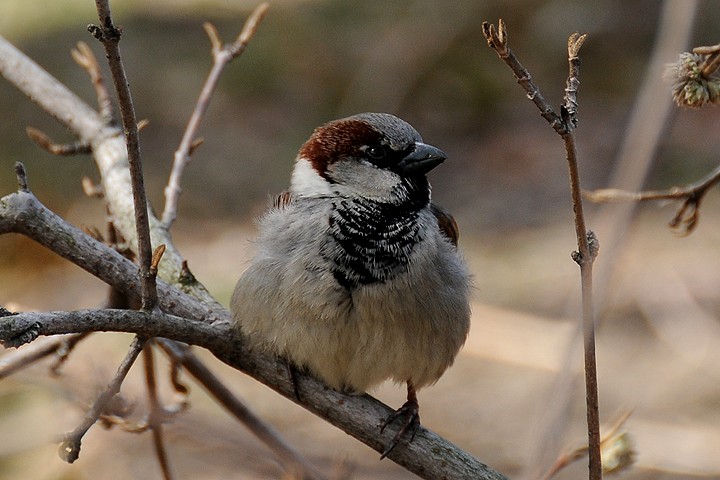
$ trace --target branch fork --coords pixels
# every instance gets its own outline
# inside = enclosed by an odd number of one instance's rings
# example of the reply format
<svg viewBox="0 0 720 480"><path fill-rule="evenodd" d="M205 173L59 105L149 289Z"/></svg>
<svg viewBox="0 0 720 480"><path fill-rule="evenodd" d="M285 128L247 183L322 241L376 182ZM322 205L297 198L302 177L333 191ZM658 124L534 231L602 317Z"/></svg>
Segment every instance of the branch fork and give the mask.
<svg viewBox="0 0 720 480"><path fill-rule="evenodd" d="M504 22L500 19L497 27L484 21L482 28L488 44L512 70L518 82L524 89L528 97L540 109L541 115L562 138L565 146L570 184L571 197L578 250L570 254L580 267L582 296L582 325L584 340L584 352L589 466L590 480L600 480L602 476L602 464L600 452L600 430L595 347L595 333L592 288L592 267L599 248L599 243L594 233L587 231L585 224L575 141L573 132L577 124L579 78L580 64L579 51L587 37L576 32L569 36L567 47L569 72L566 84L564 102L558 115L546 101L535 84L526 68L522 66L508 46L508 36Z"/></svg>

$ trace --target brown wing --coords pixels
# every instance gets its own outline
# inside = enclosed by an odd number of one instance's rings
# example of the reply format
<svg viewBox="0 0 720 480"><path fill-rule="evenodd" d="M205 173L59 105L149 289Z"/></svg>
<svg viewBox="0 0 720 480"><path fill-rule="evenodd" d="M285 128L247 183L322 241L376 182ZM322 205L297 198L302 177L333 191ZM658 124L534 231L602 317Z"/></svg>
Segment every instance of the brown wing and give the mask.
<svg viewBox="0 0 720 480"><path fill-rule="evenodd" d="M288 205L292 200L291 192L289 190L285 190L275 197L273 199L273 207L278 208L282 208Z"/></svg>
<svg viewBox="0 0 720 480"><path fill-rule="evenodd" d="M457 223L452 215L437 205L431 203L430 206L431 211L437 219L439 228L444 235L456 246L458 245L459 231Z"/></svg>

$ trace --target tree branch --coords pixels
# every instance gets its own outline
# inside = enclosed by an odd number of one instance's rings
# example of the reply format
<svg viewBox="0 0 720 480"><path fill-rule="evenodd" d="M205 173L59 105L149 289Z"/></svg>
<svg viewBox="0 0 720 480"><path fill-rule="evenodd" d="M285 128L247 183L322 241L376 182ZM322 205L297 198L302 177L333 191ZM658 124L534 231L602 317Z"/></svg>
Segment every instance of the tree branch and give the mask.
<svg viewBox="0 0 720 480"><path fill-rule="evenodd" d="M618 189L600 189L584 192L584 197L593 202L602 203L626 201L635 201L680 200L682 203L676 214L669 223L670 228L680 230L682 234L688 235L694 231L699 219L700 205L706 194L710 189L720 182L720 165L703 178L698 181L682 187L673 187L669 189L637 192L630 192Z"/></svg>
<svg viewBox="0 0 720 480"><path fill-rule="evenodd" d="M120 54L119 43L121 36L121 30L116 28L113 23L108 0L96 0L96 6L101 26L90 25L88 29L102 44L106 52L106 56L118 97L122 124L125 136L131 181L131 187L134 206L134 213L141 284L141 296L142 308L149 311L155 308L158 302L156 286L156 275L151 270L152 252L147 201L144 184L138 127L132 98L127 78Z"/></svg>
<svg viewBox="0 0 720 480"><path fill-rule="evenodd" d="M136 336L131 345L128 353L118 369L116 374L107 387L96 400L92 407L86 414L81 424L74 430L66 435L59 448L59 453L62 458L69 463L73 463L78 458L80 450L82 438L89 429L98 419L108 404L119 391L121 385L130 369L143 347L145 340Z"/></svg>
<svg viewBox="0 0 720 480"><path fill-rule="evenodd" d="M269 8L269 3L262 3L255 9L246 22L241 33L234 43L223 45L218 33L214 26L208 22L203 25L211 41L212 47L213 65L200 94L179 146L175 153L173 165L168 183L165 189L166 202L162 218L162 225L165 229L169 229L177 216L177 206L181 190L180 182L185 168L191 159L191 155L197 145L196 136L201 122L206 112L221 75L228 63L242 54L245 50Z"/></svg>
<svg viewBox="0 0 720 480"><path fill-rule="evenodd" d="M0 343L6 347L16 348L33 341L40 336L48 336L72 333L99 332L120 332L133 333L147 338L158 337L172 338L177 341L194 344L213 350L230 348L229 340L218 341L218 336L228 337L232 334L228 324L210 325L204 322L158 312L115 309L91 309L89 310L37 312L24 312L1 318L0 323Z"/></svg>
<svg viewBox="0 0 720 480"><path fill-rule="evenodd" d="M488 44L511 69L528 96L540 110L543 117L562 138L565 146L578 250L571 256L580 266L582 299L582 319L584 343L584 353L589 464L589 480L602 480L602 465L600 451L600 430L595 342L595 330L592 285L592 267L599 249L599 243L594 233L586 229L577 159L577 155L573 131L577 124L577 93L579 86L579 74L580 62L578 53L587 36L574 33L569 37L567 47L569 72L566 84L564 103L561 107L561 114L557 115L541 94L539 88L534 84L528 71L520 63L509 48L506 28L503 21L499 20L497 29L491 24L484 22L482 28Z"/></svg>
<svg viewBox="0 0 720 480"><path fill-rule="evenodd" d="M105 123L102 117L66 87L0 36L0 74L45 111L78 136L80 141L90 145L101 179L105 200L116 228L129 244L132 250L137 252L134 212L126 144L121 131L116 127ZM183 264L184 260L175 246L167 230L161 227L160 221L148 211L151 240L153 245L165 244L167 249L159 266L158 276L168 282L181 284L184 291L200 299L212 309L222 309L221 305L213 298L202 284L196 281L184 281Z"/></svg>
<svg viewBox="0 0 720 480"><path fill-rule="evenodd" d="M0 339L16 343L36 336L87 331L123 331L150 337L163 337L207 348L221 361L253 377L379 452L383 451L395 432L390 428L381 434L378 426L394 411L369 395L351 396L331 390L312 376L298 372L297 378L300 400L296 398L294 387L286 373L285 362L258 352L249 352L242 348L242 339L233 336L229 323L230 313L226 310L218 311L164 283L158 281L159 297L162 309L173 314L124 310L102 310L71 312L25 313L0 318ZM66 223L47 209L29 192L17 192L0 199L0 233L17 232L29 236L134 299L139 299L139 283L134 265L115 251ZM389 458L423 478L470 478L499 480L505 477L441 437L421 426L412 443L402 443L390 453Z"/></svg>
<svg viewBox="0 0 720 480"><path fill-rule="evenodd" d="M0 233L20 233L34 240L62 257L79 266L132 299L140 300L140 284L137 275L137 266L116 251L82 232L43 206L32 193L24 190L0 198ZM158 287L160 295L160 306L166 311L185 317L203 321L212 324L230 322L230 313L217 303L209 305L188 296L175 287L158 280Z"/></svg>

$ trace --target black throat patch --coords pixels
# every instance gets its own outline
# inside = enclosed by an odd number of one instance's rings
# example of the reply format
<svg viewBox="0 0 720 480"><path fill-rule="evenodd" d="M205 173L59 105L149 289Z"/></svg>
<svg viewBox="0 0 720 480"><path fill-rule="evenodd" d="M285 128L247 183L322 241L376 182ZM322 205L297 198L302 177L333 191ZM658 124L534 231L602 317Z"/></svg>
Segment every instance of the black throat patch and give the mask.
<svg viewBox="0 0 720 480"><path fill-rule="evenodd" d="M410 255L416 244L422 240L418 221L419 211L429 204L429 186L425 177L404 179L403 183L398 186L399 194L406 200L399 203L386 203L358 198L340 198L333 202L333 209L329 219L329 231L331 239L322 252L323 257L331 262L334 276L339 284L349 289L365 284L387 281L406 270Z"/></svg>

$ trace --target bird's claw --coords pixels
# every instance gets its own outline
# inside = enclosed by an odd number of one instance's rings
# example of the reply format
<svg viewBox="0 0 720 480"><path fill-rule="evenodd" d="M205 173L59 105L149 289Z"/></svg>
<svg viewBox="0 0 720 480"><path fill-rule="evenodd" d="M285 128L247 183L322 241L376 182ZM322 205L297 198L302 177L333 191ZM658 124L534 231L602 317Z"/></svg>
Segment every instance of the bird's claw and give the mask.
<svg viewBox="0 0 720 480"><path fill-rule="evenodd" d="M409 400L389 416L381 426L381 434L387 426L398 418L403 418L402 422L399 429L387 447L382 453L380 459L384 458L396 447L401 439L407 432L411 431L410 442L414 439L420 424L419 411L419 406L416 400Z"/></svg>

